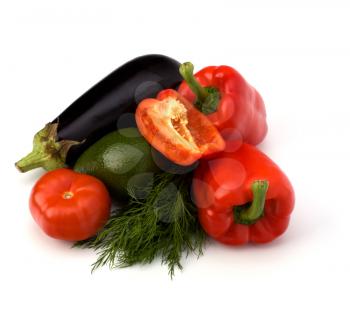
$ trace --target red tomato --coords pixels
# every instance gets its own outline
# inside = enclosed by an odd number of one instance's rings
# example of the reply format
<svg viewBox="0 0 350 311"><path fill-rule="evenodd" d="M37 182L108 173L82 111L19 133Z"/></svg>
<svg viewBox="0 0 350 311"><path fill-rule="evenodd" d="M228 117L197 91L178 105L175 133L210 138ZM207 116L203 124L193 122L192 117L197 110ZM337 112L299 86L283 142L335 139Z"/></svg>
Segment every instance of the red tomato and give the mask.
<svg viewBox="0 0 350 311"><path fill-rule="evenodd" d="M47 173L39 179L32 190L30 198L30 210L33 217L36 222L48 236L58 239L72 241L84 240L94 235L108 220L110 213L110 208L111 202L109 194L103 183L94 177L84 174L77 173L68 169L57 169Z"/></svg>

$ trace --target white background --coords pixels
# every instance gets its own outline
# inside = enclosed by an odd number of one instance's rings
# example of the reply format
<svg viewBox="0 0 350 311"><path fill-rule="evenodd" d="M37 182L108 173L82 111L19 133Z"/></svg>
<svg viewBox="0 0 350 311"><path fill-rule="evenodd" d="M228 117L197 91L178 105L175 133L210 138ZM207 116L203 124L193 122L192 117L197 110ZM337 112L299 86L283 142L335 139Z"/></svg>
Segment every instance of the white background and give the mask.
<svg viewBox="0 0 350 311"><path fill-rule="evenodd" d="M0 64L1 146L0 157L1 209L0 219L1 247L0 261L1 310L124 310L128 309L177 310L305 310L349 310L350 247L350 178L350 9L345 1L263 1L203 1L79 1L15 1L0 1ZM164 53L182 61L192 61L198 69L211 64L228 64L239 70L262 94L267 106L269 133L261 148L281 166L290 178L295 188L296 206L289 229L284 236L269 245L232 248L213 243L208 246L204 256L197 260L191 257L184 261L184 271L177 273L173 282L169 279L166 268L157 262L151 265L111 271L106 267L90 275L90 264L97 258L91 250L70 249L70 244L50 239L39 230L30 216L27 202L32 185L43 172L38 170L22 175L15 170L13 163L30 150L33 134L91 86L125 61L145 53Z"/></svg>

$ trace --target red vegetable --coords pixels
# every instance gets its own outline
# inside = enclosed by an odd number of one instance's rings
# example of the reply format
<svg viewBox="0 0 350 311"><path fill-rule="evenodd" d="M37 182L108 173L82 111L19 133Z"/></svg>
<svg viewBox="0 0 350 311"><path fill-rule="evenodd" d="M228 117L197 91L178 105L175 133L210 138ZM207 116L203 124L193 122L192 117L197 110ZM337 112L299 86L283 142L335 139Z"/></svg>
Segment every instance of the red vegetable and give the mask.
<svg viewBox="0 0 350 311"><path fill-rule="evenodd" d="M239 149L233 152L226 151L216 155L213 159L206 161L201 161L199 166L196 170L193 181L193 193L198 210L200 223L205 231L213 238L223 243L233 245L245 244L250 241L256 243L264 243L272 241L286 230L294 204L294 194L292 186L286 176L273 161L253 146L244 143Z"/></svg>
<svg viewBox="0 0 350 311"><path fill-rule="evenodd" d="M109 217L110 213L110 198L107 190L101 181L91 176L74 172L74 171L66 169L57 169L47 173L38 180L33 189L30 198L30 210L33 217L36 222L47 235L57 239L75 241L87 239L92 236L105 224Z"/></svg>
<svg viewBox="0 0 350 311"><path fill-rule="evenodd" d="M264 138L267 132L267 128L265 107L262 99L259 93L245 81L243 77L234 69L228 66L212 66L206 67L193 76L193 65L190 63L185 63L180 66L180 72L185 80L179 87L178 92L197 106L212 122L220 131L223 136L230 136L233 132L236 137L238 133L242 141L255 145L259 144Z"/></svg>
<svg viewBox="0 0 350 311"><path fill-rule="evenodd" d="M139 105L136 111L136 119L137 125L141 133L151 145L169 159L174 162L180 165L190 165L200 158L225 149L225 143L219 132L206 116L197 110L194 106L181 96L174 90L169 89L161 91L158 95L156 100L152 98L143 100Z"/></svg>

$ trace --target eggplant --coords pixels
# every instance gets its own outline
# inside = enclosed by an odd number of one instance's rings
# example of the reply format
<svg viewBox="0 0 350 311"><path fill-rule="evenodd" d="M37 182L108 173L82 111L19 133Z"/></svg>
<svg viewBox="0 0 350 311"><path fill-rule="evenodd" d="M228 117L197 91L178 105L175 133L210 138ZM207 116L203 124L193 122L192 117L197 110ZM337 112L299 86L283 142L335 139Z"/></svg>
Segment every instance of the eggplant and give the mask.
<svg viewBox="0 0 350 311"><path fill-rule="evenodd" d="M134 115L137 105L143 99L156 96L159 91L166 88L177 88L182 79L179 73L180 63L173 59L163 55L151 54L138 57L124 64L95 85L75 101L56 118L37 133L34 137L32 152L15 164L22 173L35 168L41 167L47 170L68 166L72 167L80 154L95 142L108 133L119 128L136 126Z"/></svg>

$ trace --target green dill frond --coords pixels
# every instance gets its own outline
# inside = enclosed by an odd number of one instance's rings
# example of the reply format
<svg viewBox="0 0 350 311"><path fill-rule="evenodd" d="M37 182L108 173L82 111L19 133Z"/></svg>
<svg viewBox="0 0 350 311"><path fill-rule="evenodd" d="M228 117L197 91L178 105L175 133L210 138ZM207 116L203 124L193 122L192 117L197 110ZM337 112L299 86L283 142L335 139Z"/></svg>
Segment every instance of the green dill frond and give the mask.
<svg viewBox="0 0 350 311"><path fill-rule="evenodd" d="M77 242L74 247L92 248L97 251L98 257L91 270L107 265L111 268L126 267L136 264L147 264L159 257L162 263L168 266L169 274L173 278L176 268L182 269L181 261L183 254L187 256L192 253L198 256L202 255L206 237L197 220L196 209L189 194L189 189L191 180L188 175L175 175L164 173L155 176L152 186L148 185L146 198L141 200L137 197L135 189L128 189L130 196L129 207L120 215L113 215L97 236L88 240Z"/></svg>

